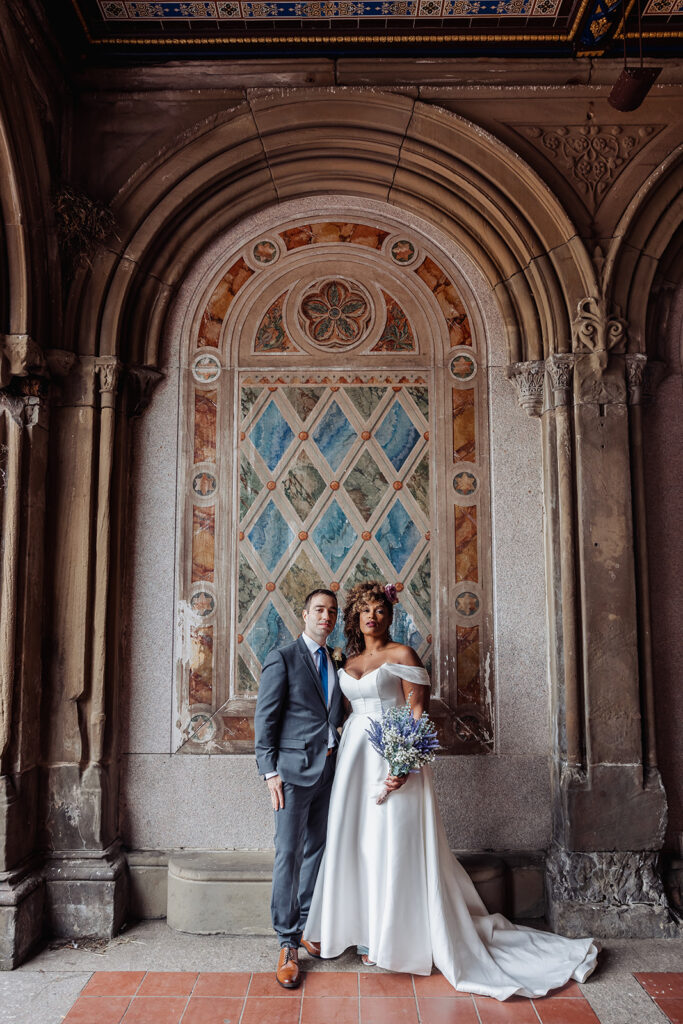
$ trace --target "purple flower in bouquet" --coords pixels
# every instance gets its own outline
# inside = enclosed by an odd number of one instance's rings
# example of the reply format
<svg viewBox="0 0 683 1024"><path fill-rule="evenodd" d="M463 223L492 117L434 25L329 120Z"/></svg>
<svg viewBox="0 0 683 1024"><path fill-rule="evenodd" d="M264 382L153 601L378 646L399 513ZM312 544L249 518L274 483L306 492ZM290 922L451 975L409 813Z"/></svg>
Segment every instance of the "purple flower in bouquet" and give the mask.
<svg viewBox="0 0 683 1024"><path fill-rule="evenodd" d="M386 584L384 588L384 592L389 602L393 605L399 602L398 592L397 588L395 584Z"/></svg>
<svg viewBox="0 0 683 1024"><path fill-rule="evenodd" d="M412 714L409 701L402 705L389 707L384 711L380 720L370 719L369 727L366 731L373 747L388 762L390 775L402 776L419 770L425 765L435 760L436 752L440 748L435 727L429 716L425 714L416 719ZM385 789L376 800L379 805L387 799L390 791Z"/></svg>

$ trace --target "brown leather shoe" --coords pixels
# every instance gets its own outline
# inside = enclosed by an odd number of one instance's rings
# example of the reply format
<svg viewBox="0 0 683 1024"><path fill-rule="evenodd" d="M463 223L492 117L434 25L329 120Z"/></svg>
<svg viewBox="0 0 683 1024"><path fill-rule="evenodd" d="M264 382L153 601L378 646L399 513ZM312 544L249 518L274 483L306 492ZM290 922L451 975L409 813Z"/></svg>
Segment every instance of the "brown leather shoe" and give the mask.
<svg viewBox="0 0 683 1024"><path fill-rule="evenodd" d="M279 984L286 988L297 988L301 982L301 975L298 962L298 949L289 947L283 947L280 952L276 974L276 979Z"/></svg>
<svg viewBox="0 0 683 1024"><path fill-rule="evenodd" d="M317 942L312 942L302 938L300 943L303 948L307 951L309 955L315 958L321 958L321 944Z"/></svg>

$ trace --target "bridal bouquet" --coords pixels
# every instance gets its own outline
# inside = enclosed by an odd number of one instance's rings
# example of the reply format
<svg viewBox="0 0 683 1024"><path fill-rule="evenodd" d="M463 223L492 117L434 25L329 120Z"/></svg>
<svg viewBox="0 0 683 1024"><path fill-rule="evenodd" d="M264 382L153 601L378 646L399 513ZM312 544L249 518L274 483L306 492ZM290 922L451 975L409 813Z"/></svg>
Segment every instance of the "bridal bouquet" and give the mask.
<svg viewBox="0 0 683 1024"><path fill-rule="evenodd" d="M366 730L372 746L389 763L389 774L396 776L403 776L418 770L435 759L436 751L440 749L434 724L426 713L416 720L411 713L410 702L406 701L404 705L390 707L385 710L380 721L370 719L370 728ZM391 791L385 788L376 800L378 804L384 803Z"/></svg>

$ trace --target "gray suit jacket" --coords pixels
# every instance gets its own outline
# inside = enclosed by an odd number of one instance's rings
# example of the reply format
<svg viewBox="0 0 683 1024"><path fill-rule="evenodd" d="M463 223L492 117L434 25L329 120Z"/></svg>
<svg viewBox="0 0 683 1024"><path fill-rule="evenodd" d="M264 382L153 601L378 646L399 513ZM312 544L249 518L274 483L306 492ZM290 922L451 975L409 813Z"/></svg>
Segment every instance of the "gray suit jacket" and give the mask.
<svg viewBox="0 0 683 1024"><path fill-rule="evenodd" d="M271 651L263 665L255 715L255 750L258 770L262 775L276 770L284 781L303 786L312 786L323 772L328 746L329 725L336 731L343 720L343 703L335 666L334 673L336 683L329 710L326 706L320 677L304 640L300 636L296 641L281 648Z"/></svg>

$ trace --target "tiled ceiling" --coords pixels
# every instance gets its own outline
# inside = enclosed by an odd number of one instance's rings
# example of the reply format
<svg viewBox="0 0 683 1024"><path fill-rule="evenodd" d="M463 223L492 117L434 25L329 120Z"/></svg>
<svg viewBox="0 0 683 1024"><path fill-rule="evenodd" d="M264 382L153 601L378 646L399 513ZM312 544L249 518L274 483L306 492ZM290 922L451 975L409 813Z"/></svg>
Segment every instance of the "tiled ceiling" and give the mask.
<svg viewBox="0 0 683 1024"><path fill-rule="evenodd" d="M205 55L216 51L243 55L305 52L331 56L370 52L382 56L405 54L461 54L469 56L616 55L623 51L624 4L626 8L627 42L629 51L636 50L637 6L640 1L645 55L679 55L683 36L683 0L186 0L43 0L46 14L63 41L68 34L69 49L91 56L97 54L127 60L152 56Z"/></svg>

